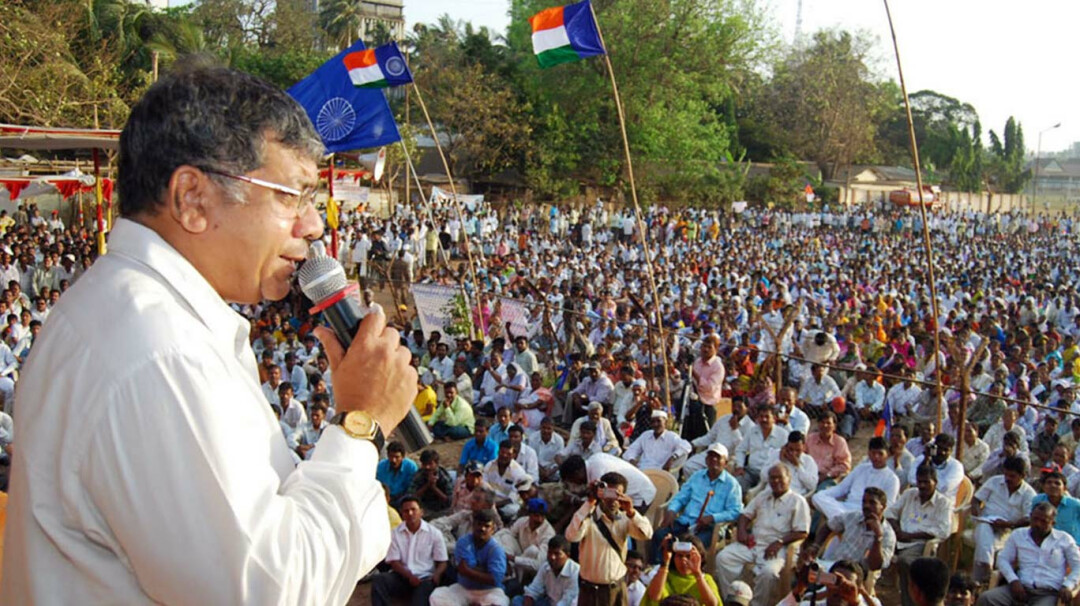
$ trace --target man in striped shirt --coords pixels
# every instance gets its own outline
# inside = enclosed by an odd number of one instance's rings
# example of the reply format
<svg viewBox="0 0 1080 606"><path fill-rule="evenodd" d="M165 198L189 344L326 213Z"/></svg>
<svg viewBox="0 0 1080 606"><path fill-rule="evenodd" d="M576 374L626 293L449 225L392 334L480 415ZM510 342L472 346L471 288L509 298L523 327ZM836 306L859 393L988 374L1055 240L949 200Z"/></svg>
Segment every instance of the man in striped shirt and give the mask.
<svg viewBox="0 0 1080 606"><path fill-rule="evenodd" d="M647 541L653 534L652 526L646 517L637 513L629 496L625 494L628 480L616 471L603 474L599 482L590 487L585 501L574 515L564 534L571 542L580 542L579 603L597 606L626 606L628 598L625 579L627 570L625 564L628 537Z"/></svg>

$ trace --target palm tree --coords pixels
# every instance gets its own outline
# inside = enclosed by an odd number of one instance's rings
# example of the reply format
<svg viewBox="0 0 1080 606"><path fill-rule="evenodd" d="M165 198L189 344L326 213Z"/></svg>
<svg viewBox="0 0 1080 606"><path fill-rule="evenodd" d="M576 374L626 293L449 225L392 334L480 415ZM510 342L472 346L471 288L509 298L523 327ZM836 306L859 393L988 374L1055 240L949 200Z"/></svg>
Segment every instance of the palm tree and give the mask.
<svg viewBox="0 0 1080 606"><path fill-rule="evenodd" d="M339 49L350 46L356 39L363 19L365 15L364 8L359 0L329 0L321 4L319 16L319 25L326 33L331 43Z"/></svg>

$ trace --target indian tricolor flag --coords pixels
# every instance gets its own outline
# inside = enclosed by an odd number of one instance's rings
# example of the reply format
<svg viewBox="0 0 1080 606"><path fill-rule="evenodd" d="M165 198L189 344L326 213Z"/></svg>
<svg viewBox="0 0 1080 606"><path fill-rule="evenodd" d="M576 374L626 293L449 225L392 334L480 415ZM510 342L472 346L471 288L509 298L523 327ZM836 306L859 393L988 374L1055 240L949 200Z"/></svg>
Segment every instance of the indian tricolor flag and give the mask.
<svg viewBox="0 0 1080 606"><path fill-rule="evenodd" d="M342 59L354 86L364 88L383 88L397 86L411 83L413 79L403 56L395 43L391 43L374 49L367 49L348 53Z"/></svg>
<svg viewBox="0 0 1080 606"><path fill-rule="evenodd" d="M587 57L606 54L593 15L589 0L577 3L544 10L530 18L534 51L541 67L546 68L559 64L579 60Z"/></svg>

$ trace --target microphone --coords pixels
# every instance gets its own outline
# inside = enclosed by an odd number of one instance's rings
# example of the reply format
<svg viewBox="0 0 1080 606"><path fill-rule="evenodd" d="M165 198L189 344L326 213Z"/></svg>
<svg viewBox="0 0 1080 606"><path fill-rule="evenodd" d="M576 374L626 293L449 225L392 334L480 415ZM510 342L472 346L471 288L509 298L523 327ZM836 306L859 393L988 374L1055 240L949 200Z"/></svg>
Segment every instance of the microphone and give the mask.
<svg viewBox="0 0 1080 606"><path fill-rule="evenodd" d="M316 304L311 313L320 313L325 318L346 351L353 341L363 317L355 294L359 289L358 284L349 284L341 264L331 257L316 254L310 254L298 272L298 282L304 294ZM433 438L415 407L410 404L408 413L397 429L408 451L420 450L432 443Z"/></svg>

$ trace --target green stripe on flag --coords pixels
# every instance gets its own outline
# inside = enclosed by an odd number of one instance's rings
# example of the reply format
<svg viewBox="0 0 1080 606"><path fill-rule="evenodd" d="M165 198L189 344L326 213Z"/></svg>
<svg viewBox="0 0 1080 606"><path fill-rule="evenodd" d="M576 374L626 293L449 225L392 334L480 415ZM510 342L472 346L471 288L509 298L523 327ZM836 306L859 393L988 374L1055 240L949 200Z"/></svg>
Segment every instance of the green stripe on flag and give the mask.
<svg viewBox="0 0 1080 606"><path fill-rule="evenodd" d="M561 64L580 60L581 58L572 46L567 45L542 52L536 55L541 68L546 68Z"/></svg>
<svg viewBox="0 0 1080 606"><path fill-rule="evenodd" d="M385 78L378 80L369 82L362 85L356 86L356 88L375 89L381 88L385 88L389 87L387 80Z"/></svg>

